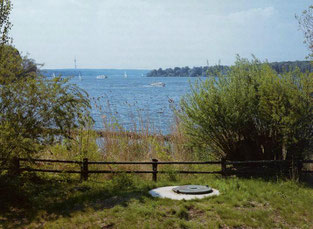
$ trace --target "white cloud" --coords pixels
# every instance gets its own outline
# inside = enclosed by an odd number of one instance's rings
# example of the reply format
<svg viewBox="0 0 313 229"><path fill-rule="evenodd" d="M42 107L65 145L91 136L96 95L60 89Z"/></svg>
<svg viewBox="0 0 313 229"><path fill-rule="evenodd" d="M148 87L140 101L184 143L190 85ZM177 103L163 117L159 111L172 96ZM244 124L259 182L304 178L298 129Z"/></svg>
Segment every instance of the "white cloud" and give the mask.
<svg viewBox="0 0 313 229"><path fill-rule="evenodd" d="M243 11L236 12L232 13L227 16L227 20L234 23L241 24L245 24L253 22L262 22L265 20L269 19L275 14L275 10L274 7L267 7L265 8L255 8Z"/></svg>

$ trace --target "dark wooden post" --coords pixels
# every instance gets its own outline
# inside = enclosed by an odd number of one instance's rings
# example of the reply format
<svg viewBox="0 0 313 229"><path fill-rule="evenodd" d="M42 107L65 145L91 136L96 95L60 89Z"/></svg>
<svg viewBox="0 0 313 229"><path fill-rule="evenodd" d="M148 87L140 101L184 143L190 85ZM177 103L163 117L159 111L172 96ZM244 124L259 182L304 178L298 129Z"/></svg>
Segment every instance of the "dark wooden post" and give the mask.
<svg viewBox="0 0 313 229"><path fill-rule="evenodd" d="M18 157L13 157L15 158L12 158L11 166L10 171L9 170L10 175L15 176L19 176L20 174L20 161Z"/></svg>
<svg viewBox="0 0 313 229"><path fill-rule="evenodd" d="M84 158L82 163L81 170L81 180L85 180L84 181L88 180L88 158Z"/></svg>
<svg viewBox="0 0 313 229"><path fill-rule="evenodd" d="M301 180L302 171L303 165L303 161L302 160L298 160L297 163L297 173L299 181Z"/></svg>
<svg viewBox="0 0 313 229"><path fill-rule="evenodd" d="M222 158L221 161L221 172L223 177L226 177L226 158Z"/></svg>
<svg viewBox="0 0 313 229"><path fill-rule="evenodd" d="M292 156L291 165L291 179L296 180L298 180L298 174L299 176L298 171L298 164L294 156Z"/></svg>
<svg viewBox="0 0 313 229"><path fill-rule="evenodd" d="M156 183L157 179L157 174L158 160L156 159L152 159L153 164L152 165L152 169L153 173L152 176L153 181L155 181Z"/></svg>

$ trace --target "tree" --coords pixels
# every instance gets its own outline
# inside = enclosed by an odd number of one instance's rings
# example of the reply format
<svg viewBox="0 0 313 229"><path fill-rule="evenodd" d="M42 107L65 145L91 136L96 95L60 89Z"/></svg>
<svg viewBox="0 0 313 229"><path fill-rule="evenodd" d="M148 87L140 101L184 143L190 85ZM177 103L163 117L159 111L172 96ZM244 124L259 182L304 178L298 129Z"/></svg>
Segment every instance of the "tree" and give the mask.
<svg viewBox="0 0 313 229"><path fill-rule="evenodd" d="M59 78L49 80L38 75L36 78L24 78L8 84L0 86L0 153L0 157L9 159L15 156L31 157L45 148L45 147L54 143L56 138L61 136L67 138L71 137L71 133L79 126L84 126L88 122L89 114L88 108L90 107L88 98L77 86L69 84L66 80Z"/></svg>
<svg viewBox="0 0 313 229"><path fill-rule="evenodd" d="M309 56L307 57L312 58L313 58L313 5L310 5L307 10L303 11L303 12L301 16L296 16L297 19L299 23L300 28L304 33L305 38L304 42L307 46L310 52Z"/></svg>
<svg viewBox="0 0 313 229"><path fill-rule="evenodd" d="M31 77L33 78L40 74L38 70L37 65L34 60L31 59L26 56L22 57L17 49L10 45L3 45L1 51L1 55L5 58L1 58L0 65L0 84L7 84L10 82L15 81L18 79L27 77Z"/></svg>
<svg viewBox="0 0 313 229"><path fill-rule="evenodd" d="M63 79L60 77L53 79L49 79L41 75L37 70L37 66L35 62L27 57L21 57L20 53L10 43L8 33L11 26L9 20L9 16L12 6L10 0L0 0L0 23L2 43L0 49L0 158L4 158L3 164L11 161L12 157L18 156L31 157L43 150L48 146L54 144L56 139L71 138L71 134L78 127L83 127L92 121L89 113L90 105L87 93L69 82L69 79Z"/></svg>
<svg viewBox="0 0 313 229"><path fill-rule="evenodd" d="M200 148L203 155L212 154L217 157L225 157L229 160L258 160L304 158L312 145L313 123L313 73L302 73L299 69L279 74L271 68L269 64L256 60L250 61L238 57L236 62L226 74L221 73L215 78L210 78L202 82L198 82L186 96L182 99L178 115L182 121L183 128L191 143L195 147Z"/></svg>
<svg viewBox="0 0 313 229"><path fill-rule="evenodd" d="M12 4L10 0L0 0L0 30L1 38L0 45L6 44L9 42L9 38L8 34L11 27L11 24L9 18L10 13L12 8Z"/></svg>

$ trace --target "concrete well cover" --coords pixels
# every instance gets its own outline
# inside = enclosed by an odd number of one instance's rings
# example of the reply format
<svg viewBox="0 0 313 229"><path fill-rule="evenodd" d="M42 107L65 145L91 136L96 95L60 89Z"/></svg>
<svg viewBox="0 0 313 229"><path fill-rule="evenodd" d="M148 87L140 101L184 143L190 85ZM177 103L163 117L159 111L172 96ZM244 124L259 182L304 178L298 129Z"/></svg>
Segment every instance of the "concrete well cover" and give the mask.
<svg viewBox="0 0 313 229"><path fill-rule="evenodd" d="M151 196L161 198L167 198L177 200L184 200L201 199L206 197L217 196L220 194L218 190L212 188L212 192L204 194L183 194L174 192L173 189L178 187L180 186L169 186L165 187L162 187L150 190L149 193Z"/></svg>

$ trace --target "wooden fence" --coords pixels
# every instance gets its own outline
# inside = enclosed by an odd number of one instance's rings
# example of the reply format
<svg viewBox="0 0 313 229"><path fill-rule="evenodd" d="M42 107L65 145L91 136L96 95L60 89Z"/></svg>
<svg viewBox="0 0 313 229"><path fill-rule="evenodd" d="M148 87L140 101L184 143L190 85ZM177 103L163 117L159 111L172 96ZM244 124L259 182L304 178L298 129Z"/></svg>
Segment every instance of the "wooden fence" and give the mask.
<svg viewBox="0 0 313 229"><path fill-rule="evenodd" d="M307 173L313 173L313 171L307 170L303 170L303 164L312 164L313 160L290 161L284 160L244 161L227 161L223 159L219 161L191 161L173 162L159 161L156 159L152 159L152 161L146 162L117 162L95 161L89 161L87 157L80 161L62 160L40 159L36 159L14 158L9 168L2 168L2 170L8 170L9 173L13 175L19 175L22 171L37 172L62 173L81 174L81 180L87 180L90 173L91 174L125 173L140 174L152 174L152 180L157 182L157 174L171 173L188 174L221 174L222 176L237 175L241 174L252 175L256 173L265 173L264 169L272 168L270 174L276 173L280 171L283 171L282 168L287 168L291 175L295 175L293 174L299 175ZM22 167L20 162L27 162L29 161L36 163L52 163L75 164L80 165L80 170L68 170L46 169L38 169L27 167ZM219 165L221 169L220 171L195 171L181 170L169 171L159 170L159 165ZM151 165L152 170L90 170L88 165ZM229 165L233 166L229 169ZM256 169L261 167L261 170ZM0 161L4 159L0 159Z"/></svg>

